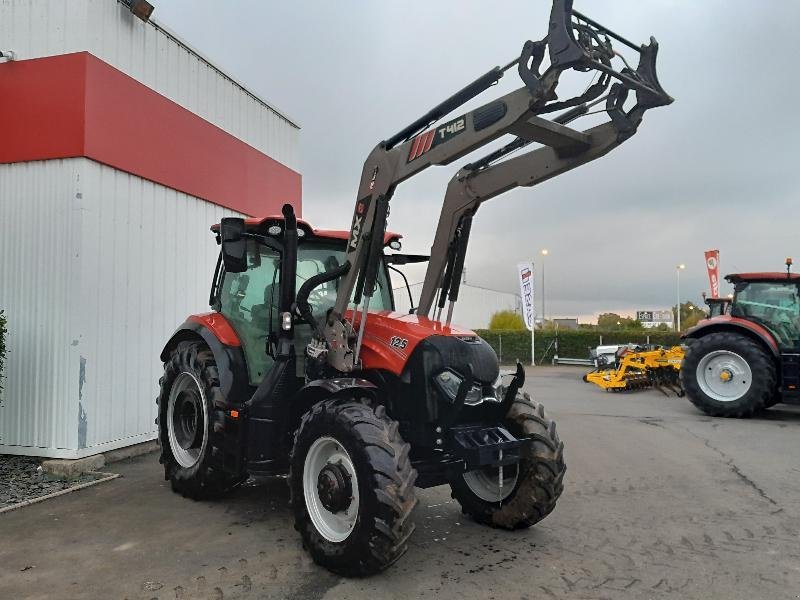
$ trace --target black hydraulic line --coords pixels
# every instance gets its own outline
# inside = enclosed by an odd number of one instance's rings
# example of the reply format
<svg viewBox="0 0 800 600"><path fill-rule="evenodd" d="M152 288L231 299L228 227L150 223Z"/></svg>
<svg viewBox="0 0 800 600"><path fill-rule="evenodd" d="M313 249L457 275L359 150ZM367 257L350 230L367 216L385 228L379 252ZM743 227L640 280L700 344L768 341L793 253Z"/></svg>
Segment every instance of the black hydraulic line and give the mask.
<svg viewBox="0 0 800 600"><path fill-rule="evenodd" d="M408 281L407 276L400 270L390 264L387 263L387 268L399 274L402 278L405 284L407 291L409 299L409 304L410 312L415 311L414 307L413 296L410 289L410 285Z"/></svg>
<svg viewBox="0 0 800 600"><path fill-rule="evenodd" d="M368 260L368 253L363 253L359 260L359 264L357 272L358 276L354 287L353 298L353 303L357 305L360 304L364 287L365 277L366 274L365 267ZM372 233L368 232L364 234L363 240L359 243L367 244L369 248L371 245Z"/></svg>
<svg viewBox="0 0 800 600"><path fill-rule="evenodd" d="M456 251L455 262L449 292L449 300L453 302L457 301L460 287L466 252L468 244L472 221L473 213L470 212L462 217L461 229L458 240L458 245Z"/></svg>
<svg viewBox="0 0 800 600"><path fill-rule="evenodd" d="M380 196L376 200L375 212L372 231L372 237L369 241L370 245L367 255L365 269L364 290L364 294L369 297L373 295L376 283L378 268L383 259L383 250L387 217L388 216L389 196Z"/></svg>
<svg viewBox="0 0 800 600"><path fill-rule="evenodd" d="M578 11L573 9L572 14L594 27L600 31L619 41L637 52L640 51L641 47L637 45L597 22L587 17Z"/></svg>
<svg viewBox="0 0 800 600"><path fill-rule="evenodd" d="M463 166L465 170L472 171L478 170L483 168L511 153L524 147L533 141L518 137L516 139L482 158ZM564 112L552 120L556 124L564 125L577 118L584 115L588 112L589 108L588 104L584 103Z"/></svg>
<svg viewBox="0 0 800 600"><path fill-rule="evenodd" d="M322 273L313 276L306 280L297 292L296 309L296 313L307 318L312 313L308 304L308 296L312 290L322 284L336 279L348 273L351 267L350 263L347 261L337 267ZM313 320L311 324L314 325Z"/></svg>
<svg viewBox="0 0 800 600"><path fill-rule="evenodd" d="M448 257L444 274L442 281L439 287L440 289L438 303L439 309L442 309L446 303L446 292L450 287L455 259L456 245L457 241L453 240L448 249Z"/></svg>
<svg viewBox="0 0 800 600"><path fill-rule="evenodd" d="M584 115L588 112L589 108L588 104L583 103L568 110L554 118L553 122L564 125L577 118Z"/></svg>
<svg viewBox="0 0 800 600"><path fill-rule="evenodd" d="M498 82L508 67L502 68L498 66L481 76L429 111L396 134L384 141L383 145L387 150L408 139L470 100Z"/></svg>
<svg viewBox="0 0 800 600"><path fill-rule="evenodd" d="M463 166L465 170L472 171L478 170L485 167L510 153L515 151L525 146L531 142L531 140L527 140L519 137L502 147L494 151L482 158Z"/></svg>

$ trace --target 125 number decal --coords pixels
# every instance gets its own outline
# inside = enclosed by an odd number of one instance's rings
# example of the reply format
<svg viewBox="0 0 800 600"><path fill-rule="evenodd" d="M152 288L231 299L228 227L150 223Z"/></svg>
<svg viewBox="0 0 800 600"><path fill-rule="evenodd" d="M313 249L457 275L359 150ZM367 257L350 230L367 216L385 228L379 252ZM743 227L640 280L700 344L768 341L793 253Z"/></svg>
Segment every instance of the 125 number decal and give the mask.
<svg viewBox="0 0 800 600"><path fill-rule="evenodd" d="M397 336L392 336L390 339L390 346L394 348L401 349L401 350L406 348L408 344L408 340L404 338L401 338Z"/></svg>

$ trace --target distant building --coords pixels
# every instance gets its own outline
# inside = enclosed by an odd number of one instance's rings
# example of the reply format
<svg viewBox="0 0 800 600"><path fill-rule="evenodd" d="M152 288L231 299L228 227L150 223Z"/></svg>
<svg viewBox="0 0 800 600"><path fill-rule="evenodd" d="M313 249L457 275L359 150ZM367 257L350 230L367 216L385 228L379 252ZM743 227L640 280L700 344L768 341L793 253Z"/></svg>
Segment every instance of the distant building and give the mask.
<svg viewBox="0 0 800 600"><path fill-rule="evenodd" d="M503 310L508 310L520 312L520 300L517 294L489 289L464 283L460 287L458 300L454 308L453 323L473 329L487 328L493 313ZM393 290L397 312L408 312L409 308L408 293L404 285ZM421 282L410 286L411 292L415 302L418 300L422 287ZM396 287L398 282L394 281Z"/></svg>
<svg viewBox="0 0 800 600"><path fill-rule="evenodd" d="M557 327L559 329L565 329L574 330L578 329L578 318L556 318L551 320Z"/></svg>

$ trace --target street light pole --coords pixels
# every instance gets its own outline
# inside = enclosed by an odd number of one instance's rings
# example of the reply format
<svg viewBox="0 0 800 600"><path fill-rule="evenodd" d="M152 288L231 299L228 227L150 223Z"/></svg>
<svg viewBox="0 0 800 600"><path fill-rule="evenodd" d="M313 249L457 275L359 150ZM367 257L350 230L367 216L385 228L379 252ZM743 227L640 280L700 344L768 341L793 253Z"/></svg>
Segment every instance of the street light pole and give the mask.
<svg viewBox="0 0 800 600"><path fill-rule="evenodd" d="M681 271L685 269L685 264L680 264L676 266L677 280L677 308L676 312L677 316L676 325L676 331L679 332L681 331L681 316L680 312L681 308L680 295L680 275Z"/></svg>
<svg viewBox="0 0 800 600"><path fill-rule="evenodd" d="M542 260L542 322L544 327L546 323L546 307L545 284L545 262L544 258L548 256L549 250L545 248L541 250Z"/></svg>

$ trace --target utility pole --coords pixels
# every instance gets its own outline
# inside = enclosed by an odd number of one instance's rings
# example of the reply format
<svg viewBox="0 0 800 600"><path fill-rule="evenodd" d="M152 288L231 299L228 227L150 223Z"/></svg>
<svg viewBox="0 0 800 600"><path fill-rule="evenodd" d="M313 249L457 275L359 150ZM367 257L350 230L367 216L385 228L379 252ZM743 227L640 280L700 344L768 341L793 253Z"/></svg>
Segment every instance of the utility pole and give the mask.
<svg viewBox="0 0 800 600"><path fill-rule="evenodd" d="M680 263L676 268L677 276L677 308L676 313L677 317L676 322L676 332L680 333L681 329L681 316L680 283L680 275L681 271L685 269L685 264Z"/></svg>
<svg viewBox="0 0 800 600"><path fill-rule="evenodd" d="M544 327L546 323L546 306L545 283L545 262L544 258L548 256L549 250L545 248L541 250L541 254L543 258L541 263L542 277L542 322Z"/></svg>

